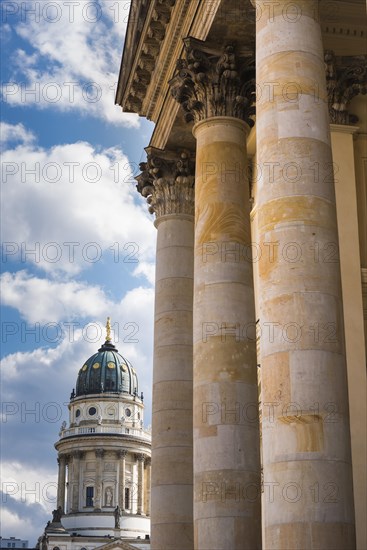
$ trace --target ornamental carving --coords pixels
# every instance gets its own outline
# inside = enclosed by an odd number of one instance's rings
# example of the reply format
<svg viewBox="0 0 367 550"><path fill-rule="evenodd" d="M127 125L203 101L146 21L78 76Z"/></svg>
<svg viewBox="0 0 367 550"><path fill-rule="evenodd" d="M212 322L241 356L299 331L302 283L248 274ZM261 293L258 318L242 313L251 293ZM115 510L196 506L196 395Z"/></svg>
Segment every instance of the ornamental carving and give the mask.
<svg viewBox="0 0 367 550"><path fill-rule="evenodd" d="M253 53L239 55L234 44L227 44L221 52L213 51L201 41L193 38L184 38L185 59L180 59L177 63L175 76L169 82L172 95L181 106L184 112L185 120L197 122L210 117L221 116L235 117L245 121L251 127L255 124L251 117L255 114L255 61Z"/></svg>
<svg viewBox="0 0 367 550"><path fill-rule="evenodd" d="M142 101L144 98L156 65L155 61L159 53L171 15L176 0L150 0L156 2L152 10L148 27L137 66L134 75L130 93L126 101L125 108L128 112L140 112L142 105Z"/></svg>
<svg viewBox="0 0 367 550"><path fill-rule="evenodd" d="M126 450L120 450L116 452L118 460L119 459L125 459L128 453L128 451Z"/></svg>
<svg viewBox="0 0 367 550"><path fill-rule="evenodd" d="M143 171L135 178L138 183L136 187L140 194L147 199L149 206L149 211L152 215L154 212L157 218L170 214L181 214L194 215L194 198L195 164L194 157L189 151L185 150L178 151L177 153L160 151L152 148L147 148L147 162L140 163L140 169Z"/></svg>
<svg viewBox="0 0 367 550"><path fill-rule="evenodd" d="M329 108L330 122L336 124L352 124L358 122L358 117L348 112L350 101L357 95L367 93L367 56L336 57L333 51L329 50L325 52L325 65Z"/></svg>
<svg viewBox="0 0 367 550"><path fill-rule="evenodd" d="M135 453L134 455L135 461L140 462L144 462L145 456L143 453Z"/></svg>

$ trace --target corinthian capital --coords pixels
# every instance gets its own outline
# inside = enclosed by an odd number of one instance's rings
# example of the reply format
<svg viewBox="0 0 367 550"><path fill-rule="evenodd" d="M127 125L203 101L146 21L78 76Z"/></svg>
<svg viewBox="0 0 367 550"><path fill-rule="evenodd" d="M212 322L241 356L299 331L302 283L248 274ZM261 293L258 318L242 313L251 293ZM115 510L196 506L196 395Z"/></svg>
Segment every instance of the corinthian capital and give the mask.
<svg viewBox="0 0 367 550"><path fill-rule="evenodd" d="M135 453L134 455L135 461L140 462L144 462L145 458L145 455L142 453Z"/></svg>
<svg viewBox="0 0 367 550"><path fill-rule="evenodd" d="M180 103L184 113L185 120L197 122L210 117L221 116L235 117L245 121L249 126L253 126L254 122L250 117L255 114L255 63L253 54L238 55L234 44L227 44L221 52L214 51L205 45L202 41L187 37L184 41L185 49L185 59L180 59L177 63L176 74L170 82L171 92L174 98Z"/></svg>
<svg viewBox="0 0 367 550"><path fill-rule="evenodd" d="M194 215L194 183L195 163L193 159L193 155L187 150L183 150L175 152L171 151L162 151L149 147L146 148L147 154L147 162L141 163L139 168L143 171L136 177L137 183L137 190L146 198L149 205L149 213L156 213L156 218L170 214L181 214Z"/></svg>
<svg viewBox="0 0 367 550"><path fill-rule="evenodd" d="M351 100L358 95L367 93L367 56L354 56L336 57L333 51L327 50L324 57L327 83L330 122L336 124L348 124L358 122L358 117L349 113L348 110Z"/></svg>

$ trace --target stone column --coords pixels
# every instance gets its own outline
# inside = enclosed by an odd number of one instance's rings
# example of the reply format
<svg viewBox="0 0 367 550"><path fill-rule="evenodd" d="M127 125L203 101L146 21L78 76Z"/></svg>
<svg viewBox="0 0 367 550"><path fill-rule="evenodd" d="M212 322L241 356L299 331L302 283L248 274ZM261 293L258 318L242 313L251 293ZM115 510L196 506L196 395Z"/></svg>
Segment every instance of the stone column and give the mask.
<svg viewBox="0 0 367 550"><path fill-rule="evenodd" d="M146 491L145 506L145 510L146 516L150 516L150 510L151 488L151 459L150 457L146 457L145 462L145 481Z"/></svg>
<svg viewBox="0 0 367 550"><path fill-rule="evenodd" d="M159 151L147 147L148 162L142 164L143 173L138 177L138 189L148 200L150 211L156 215L157 239L155 307L152 432L151 533L151 550L175 550L179 541L180 550L193 550L192 495L192 336L193 246L194 224L193 210L194 198L194 163L188 151Z"/></svg>
<svg viewBox="0 0 367 550"><path fill-rule="evenodd" d="M137 506L137 515L144 515L144 506L143 508L144 500L144 458L145 458L144 454L135 454L135 458L137 462L138 470L138 483Z"/></svg>
<svg viewBox="0 0 367 550"><path fill-rule="evenodd" d="M58 478L57 501L57 509L60 505L64 514L65 508L65 492L66 470L66 457L63 455L59 455L58 462Z"/></svg>
<svg viewBox="0 0 367 550"><path fill-rule="evenodd" d="M101 510L102 504L102 471L104 451L103 449L95 449L96 461L96 475L95 479L94 500L94 510Z"/></svg>
<svg viewBox="0 0 367 550"><path fill-rule="evenodd" d="M126 472L126 462L127 450L122 450L118 452L118 458L120 459L119 468L119 489L118 504L121 510L125 512L125 504Z"/></svg>
<svg viewBox="0 0 367 550"><path fill-rule="evenodd" d="M249 207L249 186L247 168L246 139L250 128L254 87L254 73L253 56L244 58L237 55L232 45L220 51L213 50L197 40L185 39L186 60L180 61L178 73L171 82L172 92L184 109L186 120L196 122L193 132L197 140L195 194L194 337L194 512L195 550L240 550L261 548L260 489L260 468L254 296L252 270Z"/></svg>
<svg viewBox="0 0 367 550"><path fill-rule="evenodd" d="M256 0L257 14L256 32L257 88L258 99L256 107L258 188L256 200L259 238L262 254L259 266L262 396L263 407L262 421L265 503L265 548L287 550L299 548L331 550L355 548L354 514L347 383L336 212L324 61L317 0L279 0L273 3Z"/></svg>
<svg viewBox="0 0 367 550"><path fill-rule="evenodd" d="M71 500L71 506L72 512L78 512L79 510L80 483L80 460L84 454L80 451L74 451L72 454L73 459L72 466L72 486L71 491L72 489Z"/></svg>

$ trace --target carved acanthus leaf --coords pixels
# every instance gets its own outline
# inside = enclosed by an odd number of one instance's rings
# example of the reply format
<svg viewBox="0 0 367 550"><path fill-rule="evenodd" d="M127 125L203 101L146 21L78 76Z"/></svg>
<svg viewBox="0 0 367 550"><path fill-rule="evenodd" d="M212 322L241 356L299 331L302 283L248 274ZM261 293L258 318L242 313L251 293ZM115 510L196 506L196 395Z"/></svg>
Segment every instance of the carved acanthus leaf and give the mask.
<svg viewBox="0 0 367 550"><path fill-rule="evenodd" d="M141 173L135 178L138 182L137 189L142 196L146 198L149 205L149 211L151 214L155 213L157 218L170 214L183 214L194 215L194 199L195 163L193 159L193 155L188 151L182 150L175 153L171 152L167 153L149 148L147 150L147 162L140 163Z"/></svg>
<svg viewBox="0 0 367 550"><path fill-rule="evenodd" d="M349 104L354 97L361 94L365 95L367 92L367 56L336 57L333 51L327 50L324 54L328 97L330 122L336 124L348 124L358 122L358 117L348 113Z"/></svg>
<svg viewBox="0 0 367 550"><path fill-rule="evenodd" d="M211 51L206 47L204 42L191 38L184 39L186 57L177 61L176 74L170 82L172 96L181 104L186 122L198 122L207 118L217 116L230 116L246 121L251 127L255 124L251 117L255 114L255 63L253 54L241 58L236 52L235 44L227 44L221 53Z"/></svg>

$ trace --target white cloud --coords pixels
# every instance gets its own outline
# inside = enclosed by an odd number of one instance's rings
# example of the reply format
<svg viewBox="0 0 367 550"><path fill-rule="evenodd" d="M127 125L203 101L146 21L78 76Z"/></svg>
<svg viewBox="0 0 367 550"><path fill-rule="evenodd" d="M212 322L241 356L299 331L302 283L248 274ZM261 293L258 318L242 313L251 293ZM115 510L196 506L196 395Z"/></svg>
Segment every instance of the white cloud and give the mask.
<svg viewBox="0 0 367 550"><path fill-rule="evenodd" d="M9 24L4 23L2 26L2 31L0 35L0 40L3 44L9 41L11 37L12 32L11 27Z"/></svg>
<svg viewBox="0 0 367 550"><path fill-rule="evenodd" d="M46 510L49 509L49 505L55 504L57 476L56 468L40 468L35 466L25 471L23 464L18 462L2 462L1 469L3 482L2 489L7 489L7 494L11 496L16 500L24 502L27 501L41 504Z"/></svg>
<svg viewBox="0 0 367 550"><path fill-rule="evenodd" d="M42 278L32 277L24 270L13 273L3 273L0 279L2 290L3 304L18 309L21 316L31 323L40 323L59 322L66 319L91 317L98 320L105 315L106 311L112 309L112 302L108 300L101 288L74 281L66 282L57 282Z"/></svg>
<svg viewBox="0 0 367 550"><path fill-rule="evenodd" d="M134 202L138 200L134 177L139 171L137 164L132 164L119 148L111 148L98 151L88 142L78 142L44 149L28 142L13 149L5 150L2 155L2 199L7 206L3 213L3 248L6 260L17 259L23 263L32 262L49 273L75 274L113 256L114 261L126 268L136 268L136 275L144 274L152 282L152 267L154 263L155 229L144 204ZM14 126L6 125L7 135L16 135L31 142L31 134L21 125Z"/></svg>
<svg viewBox="0 0 367 550"><path fill-rule="evenodd" d="M25 128L23 124L20 123L16 125L9 124L5 122L0 122L0 143L6 145L15 142L20 142L23 144L29 144L33 143L35 139L35 135L30 131Z"/></svg>
<svg viewBox="0 0 367 550"><path fill-rule="evenodd" d="M113 105L130 2L126 0L115 2L104 0L97 2L66 2L62 0L46 3L33 0L18 2L18 22L14 27L16 33L35 51L31 54L23 50L18 50L11 61L14 71L11 81L3 86L3 99L10 104L19 105L57 108L64 111L77 110L87 115L101 118L111 123L134 127L139 127L138 115L122 113L120 107Z"/></svg>

